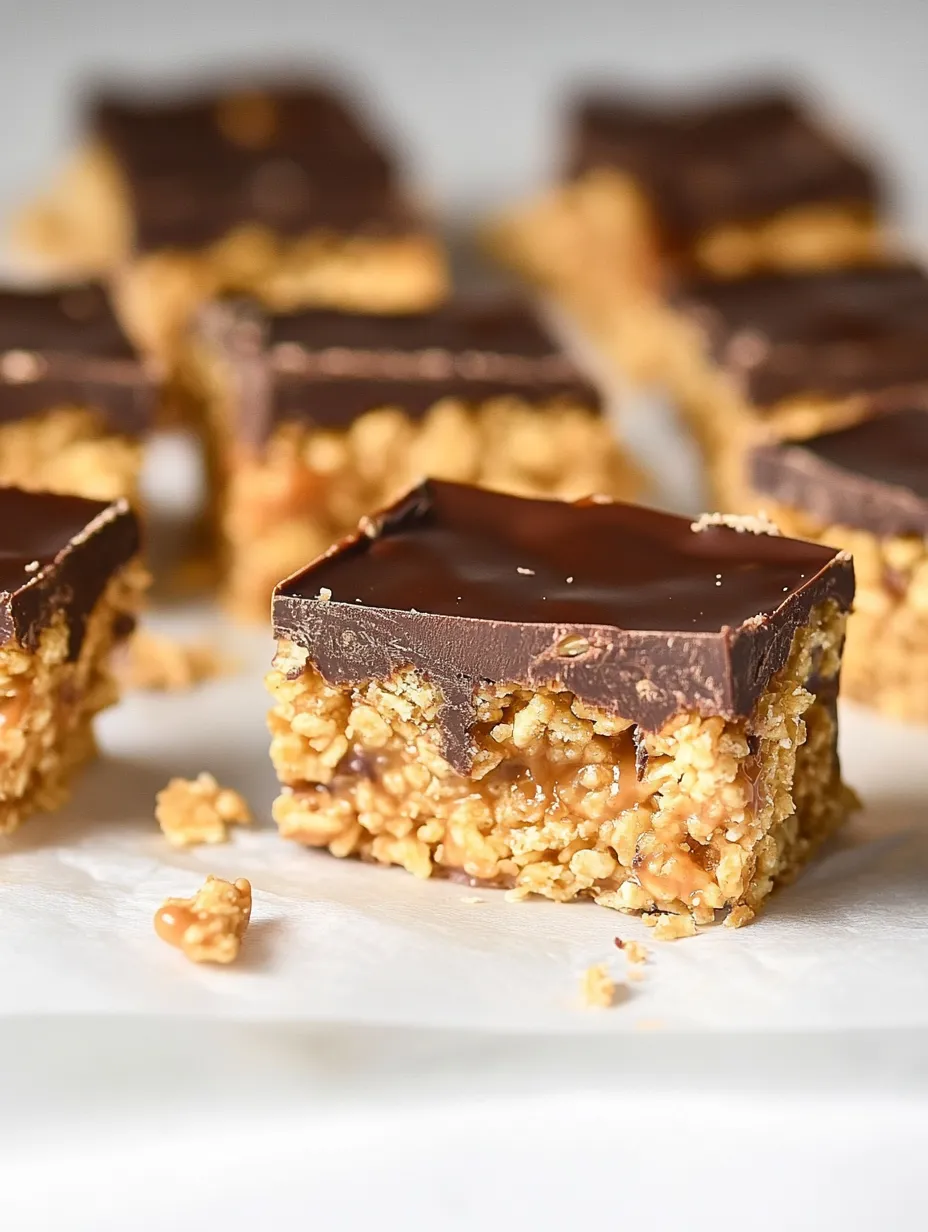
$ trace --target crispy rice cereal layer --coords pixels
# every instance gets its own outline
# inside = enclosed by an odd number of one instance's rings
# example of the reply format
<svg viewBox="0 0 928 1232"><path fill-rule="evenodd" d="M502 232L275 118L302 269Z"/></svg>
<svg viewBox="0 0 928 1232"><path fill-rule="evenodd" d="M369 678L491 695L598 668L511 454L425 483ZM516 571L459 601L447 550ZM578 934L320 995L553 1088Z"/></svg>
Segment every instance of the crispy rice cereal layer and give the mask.
<svg viewBox="0 0 928 1232"><path fill-rule="evenodd" d="M475 765L469 779L452 770L439 751L437 718L442 700L428 681L411 670L350 686L329 686L298 649L284 642L268 682L275 703L270 715L271 755L283 788L273 810L283 836L343 855L400 865L417 876L454 875L509 888L517 898L535 893L561 902L583 896L616 910L683 914L702 924L727 907L732 924L747 923L776 884L792 877L845 818L853 799L840 780L831 684L839 669L845 618L829 603L816 610L794 639L789 660L761 698L749 723L680 714L657 733L639 733L648 758L639 779L632 723L585 704L566 690L529 691L515 684L485 685L476 696ZM813 676L824 700L804 687Z"/></svg>

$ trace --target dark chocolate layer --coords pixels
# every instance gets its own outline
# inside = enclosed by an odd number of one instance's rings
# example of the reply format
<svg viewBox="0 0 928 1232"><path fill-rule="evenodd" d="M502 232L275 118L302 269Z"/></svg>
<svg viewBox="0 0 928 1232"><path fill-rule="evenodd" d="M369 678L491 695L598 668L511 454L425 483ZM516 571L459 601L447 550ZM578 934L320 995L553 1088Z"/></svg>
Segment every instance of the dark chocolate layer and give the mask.
<svg viewBox="0 0 928 1232"><path fill-rule="evenodd" d="M421 416L441 398L456 397L473 404L507 394L534 403L565 397L595 408L601 403L598 394L525 303L509 299L455 300L429 313L401 316L370 316L315 310L269 316L249 304L220 304L207 309L203 317L204 335L218 345L232 369L238 437L248 443L261 444L279 422L296 420L342 427L367 411L380 406L399 406L412 416Z"/></svg>
<svg viewBox="0 0 928 1232"><path fill-rule="evenodd" d="M100 97L94 106L93 129L115 157L125 177L132 202L136 249L193 248L212 242L240 224L258 223L283 236L295 236L314 229L394 235L416 230L421 224L396 187L392 157L362 118L336 93L316 83L278 84L241 89L231 86L190 96L155 100L110 94Z"/></svg>
<svg viewBox="0 0 928 1232"><path fill-rule="evenodd" d="M79 653L89 616L113 575L140 551L139 521L124 500L110 503L70 496L28 492L13 488L0 488L0 639L14 638L22 645L33 649L40 634L58 612L64 612L70 632L69 652L72 659Z"/></svg>
<svg viewBox="0 0 928 1232"><path fill-rule="evenodd" d="M756 492L807 514L824 526L839 524L869 531L878 536L928 535L928 392L898 394L877 401L869 407L872 416L852 426L804 440L773 443L757 448L751 456L751 477Z"/></svg>
<svg viewBox="0 0 928 1232"><path fill-rule="evenodd" d="M857 155L821 129L796 99L778 90L725 99L712 104L653 105L618 95L594 94L581 98L574 109L568 172L573 178L598 168L614 168L631 174L641 185L669 242L683 244L720 224L760 220L792 207L828 203L859 208L866 215L876 208L880 190L871 168Z"/></svg>
<svg viewBox="0 0 928 1232"><path fill-rule="evenodd" d="M120 326L102 287L94 283L39 291L0 288L0 422L21 419L56 406L81 406L97 410L113 430L133 435L140 434L150 426L155 407L157 382L153 373L139 359Z"/></svg>
<svg viewBox="0 0 928 1232"><path fill-rule="evenodd" d="M840 397L928 380L928 276L916 263L843 269L829 272L754 276L735 280L693 280L680 285L675 302L704 328L713 357L735 378L752 404L762 409L790 397L807 394Z"/></svg>
<svg viewBox="0 0 928 1232"><path fill-rule="evenodd" d="M748 718L770 678L784 664L793 634L816 604L830 598L847 608L854 592L851 561L822 546L715 527L695 532L688 520L630 505L527 500L430 480L380 516L371 532L350 539L278 587L274 598L274 633L306 648L324 676L335 683L385 677L400 667L415 666L440 686L446 702L441 718L446 756L465 773L471 754L472 698L479 681L517 682L531 688L560 682L582 698L654 731L682 710Z"/></svg>

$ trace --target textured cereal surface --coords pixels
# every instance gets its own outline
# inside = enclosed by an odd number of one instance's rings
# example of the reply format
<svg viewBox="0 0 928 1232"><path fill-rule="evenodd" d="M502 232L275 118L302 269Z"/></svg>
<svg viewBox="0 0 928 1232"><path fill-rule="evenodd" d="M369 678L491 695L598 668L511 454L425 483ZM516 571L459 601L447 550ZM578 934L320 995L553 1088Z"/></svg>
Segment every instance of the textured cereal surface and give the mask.
<svg viewBox="0 0 928 1232"><path fill-rule="evenodd" d="M110 501L120 497L136 500L142 456L142 442L109 431L94 412L85 408L61 406L24 419L0 424L0 486L17 486L32 490L45 490Z"/></svg>

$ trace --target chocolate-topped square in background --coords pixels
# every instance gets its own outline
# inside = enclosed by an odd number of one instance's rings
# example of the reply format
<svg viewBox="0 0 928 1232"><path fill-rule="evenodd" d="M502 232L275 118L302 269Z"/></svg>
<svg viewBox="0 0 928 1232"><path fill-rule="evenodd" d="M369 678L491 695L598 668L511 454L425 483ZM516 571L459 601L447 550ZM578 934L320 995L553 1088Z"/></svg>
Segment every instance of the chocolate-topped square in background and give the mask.
<svg viewBox="0 0 928 1232"><path fill-rule="evenodd" d="M154 424L162 385L159 364L139 357L118 321L103 287L95 282L35 290L9 287L0 288L0 482L107 499L135 495L141 456L141 439Z"/></svg>
<svg viewBox="0 0 928 1232"><path fill-rule="evenodd" d="M278 309L318 304L349 310L390 313L419 310L441 301L447 289L444 251L379 128L340 85L313 76L261 78L234 76L179 88L98 88L89 97L84 145L49 195L24 214L18 229L20 250L57 270L105 273L115 279L117 309L133 336L144 347L176 363L191 312L216 293L247 293Z"/></svg>
<svg viewBox="0 0 928 1232"><path fill-rule="evenodd" d="M662 302L667 289L681 276L717 279L835 269L883 260L887 252L885 192L879 176L854 139L843 136L795 91L784 87L676 97L645 96L620 86L582 91L563 107L566 141L562 177L539 196L502 214L488 229L488 242L497 259L552 292L628 378L666 385L668 363Z"/></svg>
<svg viewBox="0 0 928 1232"><path fill-rule="evenodd" d="M218 303L201 314L198 348L203 371L200 384L211 392L211 421L218 482L218 521L223 528L234 607L266 613L270 589L281 577L355 527L359 518L390 500L422 475L445 477L528 494L575 497L595 492L629 496L638 480L615 439L598 391L524 301L494 297L481 299L456 298L431 312L388 317L316 310L271 314L248 302Z"/></svg>
<svg viewBox="0 0 928 1232"><path fill-rule="evenodd" d="M793 874L846 814L852 799L841 785L836 753L836 686L845 619L853 594L853 567L846 554L780 536L769 523L707 516L695 522L624 503L522 499L458 484L429 481L363 523L359 531L276 587L272 609L278 655L268 683L277 703L271 715L272 755L283 788L273 812L284 836L332 851L402 866L419 876L450 876L560 900L588 897L607 907L684 916L688 931L726 909L733 924L747 922L777 881Z"/></svg>
<svg viewBox="0 0 928 1232"><path fill-rule="evenodd" d="M806 437L764 442L751 450L748 475L756 504L765 506L787 532L853 553L858 584L854 612L849 621L841 689L849 696L896 718L916 722L928 722L928 385L917 388L894 391L867 399L857 422Z"/></svg>

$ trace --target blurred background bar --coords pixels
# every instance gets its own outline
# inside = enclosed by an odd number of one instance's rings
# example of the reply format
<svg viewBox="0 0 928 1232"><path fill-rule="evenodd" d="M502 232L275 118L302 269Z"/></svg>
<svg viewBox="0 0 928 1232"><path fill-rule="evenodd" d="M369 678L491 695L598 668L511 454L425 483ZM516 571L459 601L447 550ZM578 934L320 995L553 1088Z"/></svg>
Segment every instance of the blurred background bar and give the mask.
<svg viewBox="0 0 928 1232"><path fill-rule="evenodd" d="M474 0L464 5L431 0L338 0L267 0L259 5L243 0L158 0L90 0L64 6L58 0L6 1L0 91L0 208L8 208L57 166L76 124L71 90L97 73L190 76L207 67L261 63L338 65L370 92L411 148L415 169L443 207L459 212L510 199L543 180L558 152L551 138L561 88L593 77L673 89L782 73L819 91L823 102L876 149L900 189L902 220L922 244L928 242L928 169L924 118L928 112L928 74L925 70L928 12L925 0L850 0L844 4L790 0L765 5L744 0L571 0Z"/></svg>

